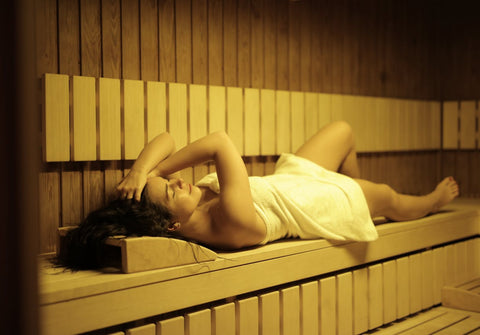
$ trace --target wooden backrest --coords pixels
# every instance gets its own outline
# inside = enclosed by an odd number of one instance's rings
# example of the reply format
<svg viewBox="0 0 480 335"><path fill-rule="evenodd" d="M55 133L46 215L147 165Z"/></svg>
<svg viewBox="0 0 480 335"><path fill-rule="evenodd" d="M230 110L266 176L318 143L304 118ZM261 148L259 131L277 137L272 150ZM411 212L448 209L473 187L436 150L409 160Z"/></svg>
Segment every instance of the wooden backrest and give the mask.
<svg viewBox="0 0 480 335"><path fill-rule="evenodd" d="M44 78L44 158L46 162L111 160L134 160L146 143L159 133L169 131L174 137L179 148L212 131L226 130L243 156L262 156L277 155L283 152L293 152L322 126L333 120L347 120L356 131L358 151L362 152L432 150L441 149L441 103L437 101L414 100L261 89L158 82L46 74ZM443 125L449 135L452 130L446 123L451 114L447 103ZM443 138L443 145L448 147L452 142L450 135ZM468 137L472 130L471 126L462 137ZM467 118L471 118L471 103L470 110Z"/></svg>

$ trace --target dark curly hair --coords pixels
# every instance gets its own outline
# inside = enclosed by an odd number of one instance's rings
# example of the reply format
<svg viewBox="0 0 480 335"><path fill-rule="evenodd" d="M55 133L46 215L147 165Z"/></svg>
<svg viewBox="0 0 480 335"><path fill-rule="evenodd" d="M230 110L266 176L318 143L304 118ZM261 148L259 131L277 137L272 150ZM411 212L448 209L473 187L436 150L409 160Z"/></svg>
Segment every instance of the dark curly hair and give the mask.
<svg viewBox="0 0 480 335"><path fill-rule="evenodd" d="M110 265L111 259L104 241L109 237L118 235L131 236L153 236L176 237L170 234L167 229L172 219L172 214L164 207L151 201L145 187L142 193L141 201L116 199L112 201L104 207L90 213L80 225L68 231L60 245L55 262L56 266L64 266L73 270L92 269L101 268Z"/></svg>

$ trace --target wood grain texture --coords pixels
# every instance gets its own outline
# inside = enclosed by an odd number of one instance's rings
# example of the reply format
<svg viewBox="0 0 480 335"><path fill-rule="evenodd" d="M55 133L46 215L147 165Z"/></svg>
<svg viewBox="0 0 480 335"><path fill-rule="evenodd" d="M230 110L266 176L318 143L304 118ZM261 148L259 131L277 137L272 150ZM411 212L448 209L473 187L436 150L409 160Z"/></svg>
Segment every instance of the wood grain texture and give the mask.
<svg viewBox="0 0 480 335"><path fill-rule="evenodd" d="M137 80L123 80L124 98L124 159L131 160L136 159L145 145L144 120L145 116L144 107L144 82Z"/></svg>
<svg viewBox="0 0 480 335"><path fill-rule="evenodd" d="M159 66L158 62L159 58L158 55L159 51L158 40L158 4L156 0L141 0L139 3L139 14L141 18L140 23L140 54L141 80L150 80L154 81L159 79Z"/></svg>
<svg viewBox="0 0 480 335"><path fill-rule="evenodd" d="M101 62L101 24L100 20L101 14L100 2L96 1L80 1L80 31L81 41L81 62L82 60L81 74L85 76L99 77L102 73Z"/></svg>
<svg viewBox="0 0 480 335"><path fill-rule="evenodd" d="M73 161L91 161L97 159L96 148L97 131L96 126L96 82L94 77L86 77L74 76L72 79L73 101L72 116L73 126Z"/></svg>
<svg viewBox="0 0 480 335"><path fill-rule="evenodd" d="M69 133L70 125L69 100L69 78L65 75L46 74L44 78L44 92L43 115L43 128L45 132L44 137L44 161L66 161L70 159L70 137Z"/></svg>
<svg viewBox="0 0 480 335"><path fill-rule="evenodd" d="M212 308L212 334L218 335L222 334L229 335L235 335L235 327L236 323L235 316L235 303L228 303L228 304L217 306Z"/></svg>
<svg viewBox="0 0 480 335"><path fill-rule="evenodd" d="M120 0L106 0L101 2L102 10L101 8L102 16L102 62L103 76L109 78L121 78L122 70L121 26L122 28L121 15L121 5Z"/></svg>
<svg viewBox="0 0 480 335"><path fill-rule="evenodd" d="M237 329L237 334L242 335L258 335L258 322L259 318L258 307L258 298L256 297L249 298L235 301L236 307Z"/></svg>
<svg viewBox="0 0 480 335"><path fill-rule="evenodd" d="M180 83L192 83L192 29L191 31L192 23L192 7L191 0L175 0L175 31L176 69L176 80Z"/></svg>
<svg viewBox="0 0 480 335"><path fill-rule="evenodd" d="M172 82L176 81L176 51L175 46L176 42L175 27L175 0L159 0L158 5L159 25L158 29L159 41L159 80L166 82Z"/></svg>
<svg viewBox="0 0 480 335"><path fill-rule="evenodd" d="M140 40L139 2L132 0L121 1L122 8L121 9L122 27L121 31L122 41L122 78L125 79L137 80L141 78L140 67Z"/></svg>

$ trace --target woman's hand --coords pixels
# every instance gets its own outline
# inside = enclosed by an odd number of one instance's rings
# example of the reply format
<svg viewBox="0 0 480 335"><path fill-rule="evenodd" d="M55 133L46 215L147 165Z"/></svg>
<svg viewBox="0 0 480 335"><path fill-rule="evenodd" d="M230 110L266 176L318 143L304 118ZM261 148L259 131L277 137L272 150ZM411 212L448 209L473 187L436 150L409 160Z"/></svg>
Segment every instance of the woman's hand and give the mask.
<svg viewBox="0 0 480 335"><path fill-rule="evenodd" d="M144 172L132 169L131 169L127 175L119 184L116 189L121 199L134 199L139 202L141 199L141 195L147 181L147 174Z"/></svg>

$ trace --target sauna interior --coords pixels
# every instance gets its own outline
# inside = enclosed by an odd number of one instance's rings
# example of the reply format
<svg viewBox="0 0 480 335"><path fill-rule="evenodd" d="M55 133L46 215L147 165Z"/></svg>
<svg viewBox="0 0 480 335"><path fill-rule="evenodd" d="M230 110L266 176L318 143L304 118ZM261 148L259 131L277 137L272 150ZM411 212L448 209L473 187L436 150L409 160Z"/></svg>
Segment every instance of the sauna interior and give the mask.
<svg viewBox="0 0 480 335"><path fill-rule="evenodd" d="M6 334L57 334L80 333L121 334L359 334L390 326L410 317L442 314L442 287L480 278L480 153L479 149L480 87L480 6L475 1L419 0L367 0L24 0L1 5L3 36L1 114L4 189L1 214L1 296L7 311L0 313L0 326ZM46 260L56 253L59 228L77 225L88 213L110 201L116 185L128 172L142 147L157 133L170 130L181 145L219 129L232 135L251 175L265 175L272 172L279 153L294 150L325 123L335 120L347 120L358 134L359 165L364 179L389 184L399 192L418 195L430 192L443 177L453 175L461 186L461 197L444 212L416 222L379 224L380 239L370 244L321 241L288 241L236 253L218 254L216 261L127 274L94 272L64 273L46 268ZM214 169L208 164L182 171L183 179L193 183ZM480 331L480 315L473 313L457 322L468 320L470 327L464 333ZM104 110L113 110L110 119L102 119ZM54 126L48 123L53 112Z"/></svg>

